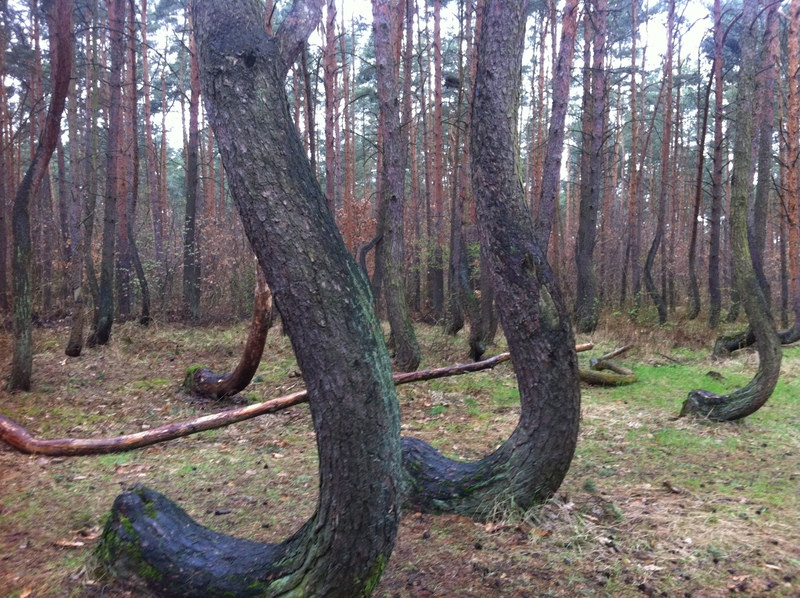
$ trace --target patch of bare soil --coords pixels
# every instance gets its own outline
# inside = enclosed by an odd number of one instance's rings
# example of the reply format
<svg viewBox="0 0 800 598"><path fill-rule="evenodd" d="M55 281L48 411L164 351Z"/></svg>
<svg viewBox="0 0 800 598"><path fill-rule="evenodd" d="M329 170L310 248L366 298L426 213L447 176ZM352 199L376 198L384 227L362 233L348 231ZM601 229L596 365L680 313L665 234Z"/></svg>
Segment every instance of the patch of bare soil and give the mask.
<svg viewBox="0 0 800 598"><path fill-rule="evenodd" d="M655 383L644 382L637 391L585 389L581 441L571 472L557 496L547 504L526 513L506 504L488 505L489 523L459 517L405 513L401 523L394 553L375 595L383 597L587 596L800 596L800 422L797 405L768 409L744 426L707 426L671 419L674 410L653 399ZM97 575L91 555L110 507L119 490L141 482L169 496L205 525L222 532L267 542L285 539L313 513L317 497L316 449L308 408L301 406L239 424L125 454L66 459L25 456L0 445L0 595L14 597L97 596L139 596ZM226 407L189 400L179 389L186 367L201 364L220 372L234 368L247 334L245 326L186 330L175 327L117 326L112 344L71 360L63 356L66 329L37 330L34 392L10 394L0 389L0 411L45 438L107 436L137 431ZM515 426L519 408L510 364L493 371L399 387L404 434L424 438L452 457L475 459L496 448ZM287 340L272 330L258 375L239 401L267 400L303 387ZM463 360L464 338L451 339L430 328L421 334L428 368ZM0 366L7 372L10 356L8 333L0 333ZM685 392L675 391L676 408Z"/></svg>

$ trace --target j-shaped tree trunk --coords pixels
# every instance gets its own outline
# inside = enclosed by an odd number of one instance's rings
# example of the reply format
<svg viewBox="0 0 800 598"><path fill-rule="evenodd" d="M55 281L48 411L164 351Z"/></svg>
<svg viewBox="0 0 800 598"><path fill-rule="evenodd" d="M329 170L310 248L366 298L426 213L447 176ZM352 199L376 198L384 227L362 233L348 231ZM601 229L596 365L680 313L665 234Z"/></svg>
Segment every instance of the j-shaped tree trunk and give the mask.
<svg viewBox="0 0 800 598"><path fill-rule="evenodd" d="M368 595L379 579L393 547L399 515L398 494L401 468L398 406L387 353L366 278L349 253L337 229L293 123L285 91L286 73L321 17L321 0L296 0L274 36L265 32L258 3L247 0L194 0L193 11L203 95L234 199L246 231L270 287L305 378L319 454L319 503L313 517L284 543L264 545L228 537L195 525L177 506L152 491L137 488L118 497L103 536L100 553L112 573L141 581L163 596L279 595L353 596Z"/></svg>
<svg viewBox="0 0 800 598"><path fill-rule="evenodd" d="M501 447L478 462L459 462L447 458L419 439L403 439L404 467L410 483L404 507L432 511L455 512L478 518L486 517L497 503L514 504L523 508L547 499L558 489L570 465L577 439L580 404L578 370L573 336L566 310L546 259L545 249L536 244L532 218L524 203L524 191L516 170L515 146L522 57L527 0L491 0L486 3L479 43L471 138L473 183L483 252L495 285L497 307L515 366L521 401L521 418L515 430Z"/></svg>
<svg viewBox="0 0 800 598"><path fill-rule="evenodd" d="M233 372L226 374L215 373L205 368L192 367L187 371L183 386L187 392L214 400L230 397L244 390L251 381L260 364L268 332L273 322L272 293L267 285L262 272L257 266L253 313L249 334L239 363Z"/></svg>
<svg viewBox="0 0 800 598"><path fill-rule="evenodd" d="M757 9L757 0L745 0L743 10L742 62L737 85L734 152L731 191L731 235L735 280L755 338L759 356L759 367L755 376L746 386L727 395L718 395L702 390L693 390L683 404L681 415L697 415L717 421L725 421L743 418L758 410L770 397L778 380L782 355L779 337L762 289L754 269L748 243L747 226L747 211L751 185L752 142L755 99L755 58L757 51L754 29ZM798 0L793 0L792 7L798 7Z"/></svg>

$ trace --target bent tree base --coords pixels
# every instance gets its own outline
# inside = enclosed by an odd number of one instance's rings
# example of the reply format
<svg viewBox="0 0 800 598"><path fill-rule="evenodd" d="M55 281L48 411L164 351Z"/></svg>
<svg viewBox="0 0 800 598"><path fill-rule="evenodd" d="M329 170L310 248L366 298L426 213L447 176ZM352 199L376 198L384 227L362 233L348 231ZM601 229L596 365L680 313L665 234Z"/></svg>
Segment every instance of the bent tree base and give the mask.
<svg viewBox="0 0 800 598"><path fill-rule="evenodd" d="M231 537L215 532L194 522L183 509L159 493L142 486L137 486L119 495L115 501L96 553L114 576L141 584L161 596L175 597L229 595L244 597L263 595L272 579L286 575L274 566L282 560L287 548L283 545L265 544Z"/></svg>

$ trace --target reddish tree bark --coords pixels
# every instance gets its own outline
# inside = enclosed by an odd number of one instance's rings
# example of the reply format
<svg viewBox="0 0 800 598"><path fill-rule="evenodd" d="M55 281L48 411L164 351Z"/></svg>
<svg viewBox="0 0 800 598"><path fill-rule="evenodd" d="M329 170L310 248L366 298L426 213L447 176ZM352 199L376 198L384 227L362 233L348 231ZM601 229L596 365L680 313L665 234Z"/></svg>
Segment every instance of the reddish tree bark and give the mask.
<svg viewBox="0 0 800 598"><path fill-rule="evenodd" d="M187 372L183 385L186 391L203 397L216 400L230 397L244 390L251 381L260 364L268 332L273 320L272 295L264 279L262 271L257 267L252 321L245 347L238 365L231 374L218 374L204 368L192 368Z"/></svg>
<svg viewBox="0 0 800 598"><path fill-rule="evenodd" d="M42 181L46 175L50 159L56 147L60 131L60 121L66 102L72 68L73 53L72 32L72 0L57 0L52 6L50 17L50 44L52 83L52 93L50 103L32 160L16 193L12 212L14 295L13 320L13 345L12 368L8 386L10 390L29 390L31 386L32 370L32 294L31 283L32 249L29 207Z"/></svg>

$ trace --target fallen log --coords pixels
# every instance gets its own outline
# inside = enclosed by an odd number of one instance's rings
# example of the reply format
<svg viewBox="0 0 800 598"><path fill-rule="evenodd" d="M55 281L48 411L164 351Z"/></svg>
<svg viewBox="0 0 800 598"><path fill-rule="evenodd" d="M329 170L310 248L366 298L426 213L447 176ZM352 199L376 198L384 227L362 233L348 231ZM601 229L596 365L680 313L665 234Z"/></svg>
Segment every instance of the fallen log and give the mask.
<svg viewBox="0 0 800 598"><path fill-rule="evenodd" d="M589 384L603 386L618 386L630 384L636 382L637 378L633 371L618 364L611 359L621 355L632 349L634 345L627 345L598 357L590 360L590 369L580 368L579 373L581 381Z"/></svg>

